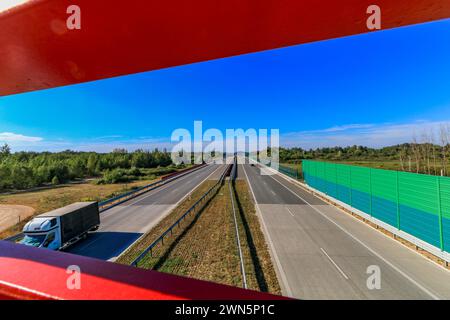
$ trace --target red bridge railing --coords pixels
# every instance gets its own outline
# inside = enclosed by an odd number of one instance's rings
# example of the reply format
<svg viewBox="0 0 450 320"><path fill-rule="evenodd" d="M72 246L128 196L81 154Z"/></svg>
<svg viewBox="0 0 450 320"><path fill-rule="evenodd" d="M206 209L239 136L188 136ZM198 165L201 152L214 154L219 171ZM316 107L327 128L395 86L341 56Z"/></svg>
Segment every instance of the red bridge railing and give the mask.
<svg viewBox="0 0 450 320"><path fill-rule="evenodd" d="M381 30L446 18L450 17L450 0L286 0L198 0L194 1L176 0L169 1L131 0L124 2L113 2L109 0L27 0L25 4L0 13L0 96L90 81L139 72L152 70L310 42L369 32L366 23L368 6L375 4L381 8ZM81 30L69 30L66 25L68 7L74 4L78 5L81 12Z"/></svg>
<svg viewBox="0 0 450 320"><path fill-rule="evenodd" d="M33 248L0 240L0 299L74 299L79 300L92 299L99 300L114 299L153 300L157 299L164 300L200 299L205 300L217 299L236 300L252 300L285 299L282 297L183 277L147 270L140 269L123 265L61 252L56 252L45 249ZM80 274L74 274L69 266L78 266ZM74 277L79 275L79 282L73 281Z"/></svg>

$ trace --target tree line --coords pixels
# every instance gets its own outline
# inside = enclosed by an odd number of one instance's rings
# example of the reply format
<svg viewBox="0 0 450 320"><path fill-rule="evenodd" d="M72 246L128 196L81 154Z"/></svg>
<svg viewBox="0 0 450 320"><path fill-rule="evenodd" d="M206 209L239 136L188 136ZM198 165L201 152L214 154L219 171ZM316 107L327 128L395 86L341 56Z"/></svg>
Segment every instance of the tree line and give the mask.
<svg viewBox="0 0 450 320"><path fill-rule="evenodd" d="M290 148L279 148L280 163L298 163L304 159L313 159L329 161L371 161L375 162L392 161L398 162L400 170L411 172L446 176L450 175L449 165L450 153L450 125L444 123L436 130L431 129L422 131L419 135L414 133L411 142L379 148L372 148L363 146L333 147L318 148L314 149Z"/></svg>
<svg viewBox="0 0 450 320"><path fill-rule="evenodd" d="M0 191L15 189L26 189L44 185L50 183L56 184L72 180L93 177L101 177L105 176L116 182L120 181L120 176L131 175L139 175L139 168L150 168L165 167L171 165L172 161L170 155L166 150L160 151L156 148L154 151L140 150L129 152L123 149L117 149L110 153L81 152L77 152L69 150L55 153L47 152L18 152L12 153L9 146L6 144L0 147Z"/></svg>

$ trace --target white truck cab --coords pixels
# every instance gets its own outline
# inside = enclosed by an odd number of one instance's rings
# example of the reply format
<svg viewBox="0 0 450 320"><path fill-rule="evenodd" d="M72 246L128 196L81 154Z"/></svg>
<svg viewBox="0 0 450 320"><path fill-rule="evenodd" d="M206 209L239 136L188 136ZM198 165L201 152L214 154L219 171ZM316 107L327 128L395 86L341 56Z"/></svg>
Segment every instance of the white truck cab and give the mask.
<svg viewBox="0 0 450 320"><path fill-rule="evenodd" d="M61 247L60 226L58 217L37 217L31 221L26 224L23 229L24 237L20 243L31 246L47 248L52 250L56 250Z"/></svg>
<svg viewBox="0 0 450 320"><path fill-rule="evenodd" d="M100 225L98 202L78 202L40 215L39 215L25 225L23 229L24 238L20 242L21 244L54 250L62 250L78 241L87 237L89 232L97 230Z"/></svg>

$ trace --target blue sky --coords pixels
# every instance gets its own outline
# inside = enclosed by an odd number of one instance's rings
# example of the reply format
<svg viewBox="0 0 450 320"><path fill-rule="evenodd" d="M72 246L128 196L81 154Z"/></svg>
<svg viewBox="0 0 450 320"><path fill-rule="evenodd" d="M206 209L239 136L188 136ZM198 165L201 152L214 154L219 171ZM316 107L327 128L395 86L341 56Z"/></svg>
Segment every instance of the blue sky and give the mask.
<svg viewBox="0 0 450 320"><path fill-rule="evenodd" d="M204 128L216 128L223 130L230 128L274 128L280 130L281 145L308 147L361 144L377 147L411 140L414 133L420 135L425 130L437 129L440 123L450 121L450 19L426 24L302 45L104 80L94 82L0 98L0 143L8 142L14 150L60 150L67 149L108 151L116 147L125 147L129 149L163 147L168 145L172 131L178 128L193 129L193 120L202 120Z"/></svg>

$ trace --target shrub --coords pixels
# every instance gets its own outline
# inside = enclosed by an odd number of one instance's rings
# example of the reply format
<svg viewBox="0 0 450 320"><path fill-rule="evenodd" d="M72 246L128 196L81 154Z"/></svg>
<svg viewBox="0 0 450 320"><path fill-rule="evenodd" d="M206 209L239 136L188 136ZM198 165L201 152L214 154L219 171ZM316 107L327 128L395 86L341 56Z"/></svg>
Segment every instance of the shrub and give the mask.
<svg viewBox="0 0 450 320"><path fill-rule="evenodd" d="M60 184L60 180L59 180L58 176L54 176L52 179L51 183L54 185L56 185Z"/></svg>

